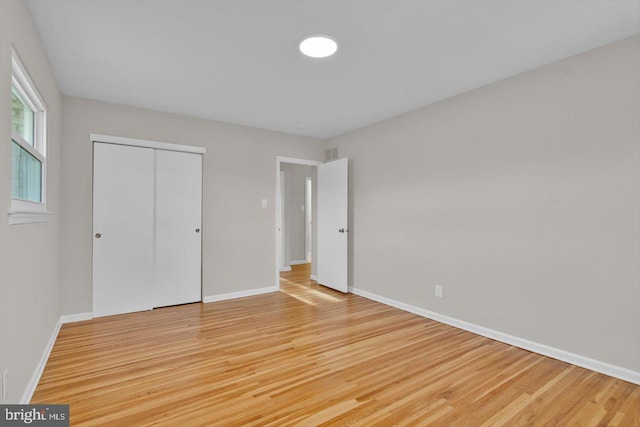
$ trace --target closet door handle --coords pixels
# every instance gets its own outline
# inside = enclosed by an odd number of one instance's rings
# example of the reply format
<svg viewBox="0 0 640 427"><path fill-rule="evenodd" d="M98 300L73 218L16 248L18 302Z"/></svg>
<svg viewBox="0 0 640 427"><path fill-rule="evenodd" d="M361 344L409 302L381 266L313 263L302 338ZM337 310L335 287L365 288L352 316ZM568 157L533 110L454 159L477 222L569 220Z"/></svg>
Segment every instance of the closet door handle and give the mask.
<svg viewBox="0 0 640 427"><path fill-rule="evenodd" d="M196 228L195 231L197 233L201 232L200 231L200 228Z"/></svg>
<svg viewBox="0 0 640 427"><path fill-rule="evenodd" d="M101 233L96 233L95 236L98 240L100 238L102 237Z"/></svg>

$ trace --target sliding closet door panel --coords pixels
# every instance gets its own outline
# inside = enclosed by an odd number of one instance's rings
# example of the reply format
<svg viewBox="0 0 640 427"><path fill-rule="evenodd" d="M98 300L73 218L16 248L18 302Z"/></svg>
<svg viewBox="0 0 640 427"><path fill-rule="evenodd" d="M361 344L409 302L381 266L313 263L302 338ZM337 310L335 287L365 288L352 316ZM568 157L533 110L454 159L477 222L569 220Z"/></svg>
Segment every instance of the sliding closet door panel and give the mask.
<svg viewBox="0 0 640 427"><path fill-rule="evenodd" d="M157 307L201 301L201 211L202 189L202 155L190 153L156 150L156 168L155 172L156 182L155 253L156 257L153 299L153 306Z"/></svg>
<svg viewBox="0 0 640 427"><path fill-rule="evenodd" d="M151 309L151 298L154 264L153 252L154 214L153 196L154 192L154 151L150 149L100 143L94 143L94 154L93 243L93 316L97 317Z"/></svg>

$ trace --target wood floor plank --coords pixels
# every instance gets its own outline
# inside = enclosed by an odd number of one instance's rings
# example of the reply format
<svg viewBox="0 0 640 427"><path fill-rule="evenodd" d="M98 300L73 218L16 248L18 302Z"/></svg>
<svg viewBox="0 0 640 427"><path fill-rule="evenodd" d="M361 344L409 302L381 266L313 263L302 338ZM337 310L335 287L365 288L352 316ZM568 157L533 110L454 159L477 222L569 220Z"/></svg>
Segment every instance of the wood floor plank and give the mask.
<svg viewBox="0 0 640 427"><path fill-rule="evenodd" d="M492 340L350 294L344 294L322 287L309 279L309 265L299 265L281 276L281 292L207 304L190 304L63 325L31 403L70 403L72 426L143 426L147 425L186 426L314 426L318 425L391 426L484 426L513 425L640 426L640 387Z"/></svg>

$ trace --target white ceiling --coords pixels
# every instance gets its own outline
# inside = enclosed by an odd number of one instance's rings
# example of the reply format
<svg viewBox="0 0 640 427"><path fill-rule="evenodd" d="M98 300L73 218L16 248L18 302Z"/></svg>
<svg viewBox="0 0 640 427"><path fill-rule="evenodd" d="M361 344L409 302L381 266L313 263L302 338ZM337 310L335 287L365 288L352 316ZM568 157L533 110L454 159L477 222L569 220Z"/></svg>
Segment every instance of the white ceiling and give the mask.
<svg viewBox="0 0 640 427"><path fill-rule="evenodd" d="M272 1L138 0L29 0L29 5L63 94L236 123L291 133L326 138L408 111L498 80L640 32L640 0L538 0L534 1L504 0L413 0ZM305 34L328 33L340 42L337 55L324 60L303 58L296 47Z"/></svg>

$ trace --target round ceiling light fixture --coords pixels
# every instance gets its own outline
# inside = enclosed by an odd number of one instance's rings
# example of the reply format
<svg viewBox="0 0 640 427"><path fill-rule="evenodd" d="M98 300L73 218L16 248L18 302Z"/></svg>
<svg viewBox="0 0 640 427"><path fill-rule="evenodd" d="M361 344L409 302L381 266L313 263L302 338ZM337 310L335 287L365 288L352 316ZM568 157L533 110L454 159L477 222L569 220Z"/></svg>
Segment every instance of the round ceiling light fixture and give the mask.
<svg viewBox="0 0 640 427"><path fill-rule="evenodd" d="M324 58L335 54L338 48L337 42L330 36L323 34L314 34L305 37L300 43L299 48L302 53L307 56L313 58Z"/></svg>

